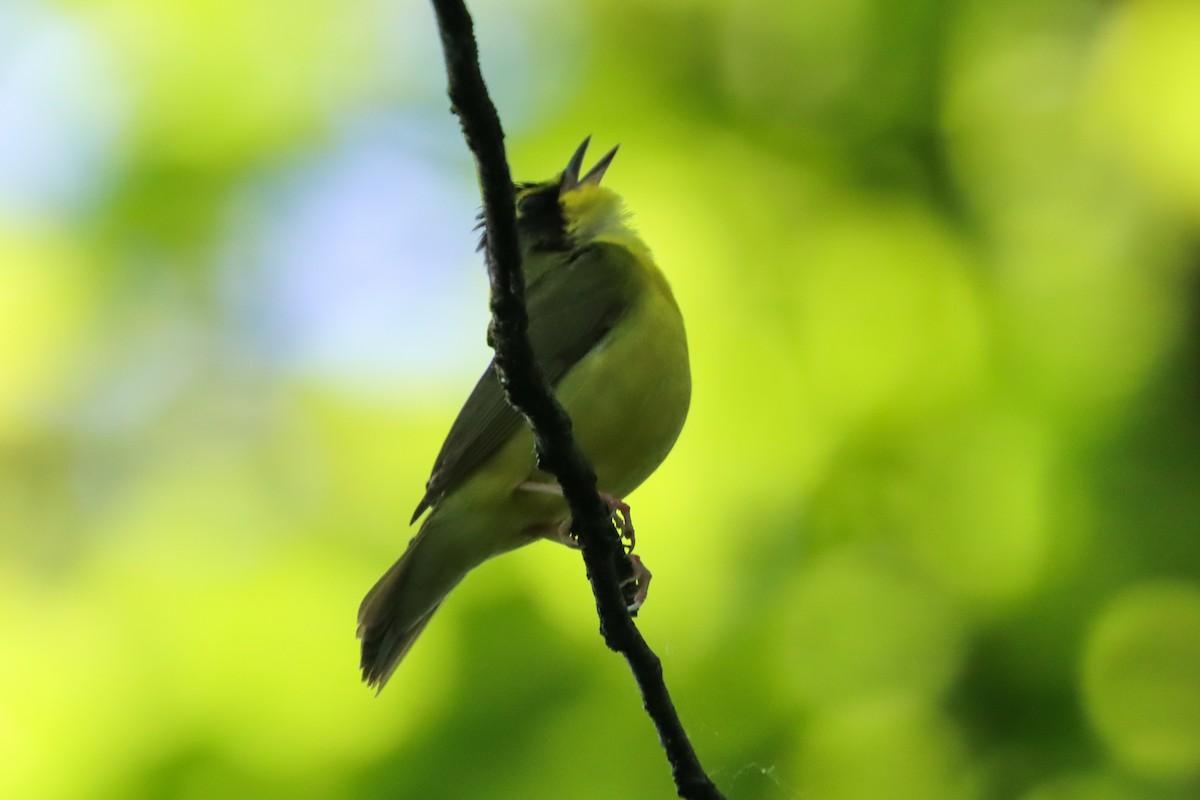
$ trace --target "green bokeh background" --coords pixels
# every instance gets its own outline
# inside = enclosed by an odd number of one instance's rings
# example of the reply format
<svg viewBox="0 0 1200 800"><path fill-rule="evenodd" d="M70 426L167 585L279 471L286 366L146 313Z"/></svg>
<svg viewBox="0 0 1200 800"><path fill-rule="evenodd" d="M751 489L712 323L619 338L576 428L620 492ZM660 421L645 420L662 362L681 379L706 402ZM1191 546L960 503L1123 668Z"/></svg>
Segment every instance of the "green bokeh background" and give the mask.
<svg viewBox="0 0 1200 800"><path fill-rule="evenodd" d="M654 590L640 618L703 760L730 799L831 800L1183 800L1200 796L1200 6L1191 0L847 0L520 2L475 2L485 72L506 125L514 174L536 180L556 172L584 134L623 148L605 182L621 192L674 286L689 326L696 389L689 424L668 462L632 499ZM669 798L671 779L623 662L603 649L578 554L544 543L483 566L453 595L379 699L358 683L354 621L358 600L411 536L407 523L442 435L487 358L485 280L471 230L477 200L469 159L445 100L436 31L426 4L393 0L0 0L0 798Z"/></svg>

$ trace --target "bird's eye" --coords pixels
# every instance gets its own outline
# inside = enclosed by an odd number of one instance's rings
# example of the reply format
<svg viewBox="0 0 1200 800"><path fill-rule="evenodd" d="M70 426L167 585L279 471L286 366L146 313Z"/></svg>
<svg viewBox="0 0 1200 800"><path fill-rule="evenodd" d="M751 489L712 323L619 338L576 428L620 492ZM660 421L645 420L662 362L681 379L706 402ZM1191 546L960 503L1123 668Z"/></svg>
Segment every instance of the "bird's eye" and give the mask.
<svg viewBox="0 0 1200 800"><path fill-rule="evenodd" d="M517 210L519 214L524 215L535 213L543 206L544 198L544 194L536 191L527 191L517 197Z"/></svg>
<svg viewBox="0 0 1200 800"><path fill-rule="evenodd" d="M550 212L557 200L557 194L544 190L531 190L517 197L516 207L519 215L525 217L543 216Z"/></svg>

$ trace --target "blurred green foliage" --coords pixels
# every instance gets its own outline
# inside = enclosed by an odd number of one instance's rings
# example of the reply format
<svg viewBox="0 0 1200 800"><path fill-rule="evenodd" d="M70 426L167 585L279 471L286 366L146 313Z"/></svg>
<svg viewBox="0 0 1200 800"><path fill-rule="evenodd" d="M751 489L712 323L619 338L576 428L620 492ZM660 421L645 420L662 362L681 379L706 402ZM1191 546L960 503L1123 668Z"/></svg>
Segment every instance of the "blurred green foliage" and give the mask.
<svg viewBox="0 0 1200 800"><path fill-rule="evenodd" d="M688 321L696 380L692 415L675 453L633 501L655 589L640 619L704 761L730 798L1176 800L1200 796L1200 13L1194 0L950 0L549 2L475 3L484 67L506 125L517 177L550 176L585 134L624 146L609 175L673 283ZM358 685L354 620L358 599L405 546L408 519L447 424L486 360L484 281L470 228L476 200L468 156L446 109L435 29L424 3L314 0L7 0L0 8L0 795L5 798L671 797L670 777L623 663L603 649L578 555L546 543L485 565L454 594L380 699Z"/></svg>

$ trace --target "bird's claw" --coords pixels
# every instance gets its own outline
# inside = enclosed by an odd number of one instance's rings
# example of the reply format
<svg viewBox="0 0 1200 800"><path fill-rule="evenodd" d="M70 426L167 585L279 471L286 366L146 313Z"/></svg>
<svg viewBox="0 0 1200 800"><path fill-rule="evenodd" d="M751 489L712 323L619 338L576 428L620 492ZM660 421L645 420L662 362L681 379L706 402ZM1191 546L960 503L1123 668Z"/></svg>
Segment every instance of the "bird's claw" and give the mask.
<svg viewBox="0 0 1200 800"><path fill-rule="evenodd" d="M631 507L620 499L608 493L598 492L599 496L609 509L611 519L616 526L623 541L627 542L626 553L632 553L636 540L631 514ZM562 496L562 488L557 484L549 484L532 481L528 481L519 485L519 489L527 491L554 494ZM570 532L574 521L569 518L560 525L553 538L571 546L578 547L577 542L572 544L575 538Z"/></svg>
<svg viewBox="0 0 1200 800"><path fill-rule="evenodd" d="M601 492L600 497L608 505L613 521L617 528L622 539L627 542L626 553L632 553L636 542L634 527L632 521L630 506L615 496Z"/></svg>
<svg viewBox="0 0 1200 800"><path fill-rule="evenodd" d="M630 554L627 559L631 569L631 573L621 581L620 586L630 616L636 616L638 611L644 603L648 594L648 588L652 575L638 556Z"/></svg>
<svg viewBox="0 0 1200 800"><path fill-rule="evenodd" d="M627 609L631 616L635 616L647 598L649 585L652 575L638 556L632 553L635 540L629 505L609 495L601 493L601 497L612 510L612 517L623 540L628 540L626 555L620 566L626 573L619 584ZM573 521L570 517L555 527L554 533L549 537L574 549L579 549L581 545L572 531Z"/></svg>

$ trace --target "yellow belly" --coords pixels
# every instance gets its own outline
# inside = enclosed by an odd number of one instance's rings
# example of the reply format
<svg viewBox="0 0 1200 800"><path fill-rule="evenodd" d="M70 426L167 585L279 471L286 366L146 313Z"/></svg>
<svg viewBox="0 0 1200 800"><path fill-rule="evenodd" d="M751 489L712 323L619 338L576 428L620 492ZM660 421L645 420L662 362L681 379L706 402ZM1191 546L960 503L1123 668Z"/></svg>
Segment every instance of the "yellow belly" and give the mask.
<svg viewBox="0 0 1200 800"><path fill-rule="evenodd" d="M642 300L604 341L561 381L556 393L573 420L576 439L592 461L600 489L619 498L629 494L659 466L673 446L683 426L689 406L691 385L686 341L681 317L672 296L655 288L648 290Z"/></svg>

